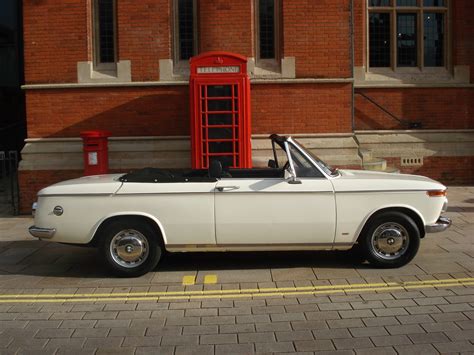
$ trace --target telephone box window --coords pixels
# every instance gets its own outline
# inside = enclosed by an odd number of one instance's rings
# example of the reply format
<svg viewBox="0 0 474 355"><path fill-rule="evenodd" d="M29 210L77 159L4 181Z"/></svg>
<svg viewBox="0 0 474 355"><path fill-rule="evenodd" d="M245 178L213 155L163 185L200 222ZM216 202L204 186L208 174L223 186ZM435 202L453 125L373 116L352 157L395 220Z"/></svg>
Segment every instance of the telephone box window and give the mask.
<svg viewBox="0 0 474 355"><path fill-rule="evenodd" d="M176 45L176 56L178 61L186 61L196 54L196 15L195 0L176 0L176 17L175 15L176 20L175 31L177 32L175 37Z"/></svg>
<svg viewBox="0 0 474 355"><path fill-rule="evenodd" d="M116 63L116 38L115 29L116 25L115 0L96 0L94 4L94 16L95 38L95 60L96 64L107 63Z"/></svg>

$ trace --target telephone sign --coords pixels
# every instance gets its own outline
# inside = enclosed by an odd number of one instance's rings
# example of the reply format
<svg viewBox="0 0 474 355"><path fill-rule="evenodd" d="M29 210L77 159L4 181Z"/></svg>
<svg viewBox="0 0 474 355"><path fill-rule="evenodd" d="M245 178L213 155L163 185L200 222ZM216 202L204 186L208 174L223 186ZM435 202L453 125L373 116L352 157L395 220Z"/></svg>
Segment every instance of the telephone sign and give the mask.
<svg viewBox="0 0 474 355"><path fill-rule="evenodd" d="M242 56L225 52L208 52L192 58L190 62L191 71L190 82L192 164L194 169L207 169L211 161L216 159L221 161L223 167L242 168L251 168L250 96L250 83L246 67L247 59Z"/></svg>

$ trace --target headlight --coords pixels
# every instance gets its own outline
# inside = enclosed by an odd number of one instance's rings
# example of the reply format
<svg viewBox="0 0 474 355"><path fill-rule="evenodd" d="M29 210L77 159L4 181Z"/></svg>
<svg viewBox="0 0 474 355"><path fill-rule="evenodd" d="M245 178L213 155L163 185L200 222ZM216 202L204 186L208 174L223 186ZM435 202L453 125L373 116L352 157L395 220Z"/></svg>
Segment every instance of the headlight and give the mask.
<svg viewBox="0 0 474 355"><path fill-rule="evenodd" d="M35 201L32 205L32 216L35 217L36 212L38 205L37 201L36 203Z"/></svg>

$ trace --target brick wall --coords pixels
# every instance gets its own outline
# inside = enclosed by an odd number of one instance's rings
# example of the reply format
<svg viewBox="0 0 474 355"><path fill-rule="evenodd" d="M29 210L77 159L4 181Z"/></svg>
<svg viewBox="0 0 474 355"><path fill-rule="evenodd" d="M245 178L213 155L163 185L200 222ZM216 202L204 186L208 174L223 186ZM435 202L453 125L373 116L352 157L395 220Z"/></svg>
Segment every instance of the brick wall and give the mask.
<svg viewBox="0 0 474 355"><path fill-rule="evenodd" d="M232 0L224 0L204 1L200 0L198 5L199 19L199 39L200 44L199 49L200 52L213 51L228 51L251 57L253 56L253 22L252 1Z"/></svg>
<svg viewBox="0 0 474 355"><path fill-rule="evenodd" d="M52 83L77 82L77 61L88 61L87 27L88 25L86 0L43 1L39 0L23 0L24 4L23 12L24 20L24 39L25 79L27 83Z"/></svg>
<svg viewBox="0 0 474 355"><path fill-rule="evenodd" d="M422 123L424 129L474 129L474 90L467 88L423 88L383 89L357 89L357 92L362 92L398 117L410 121L418 121ZM355 95L355 126L357 130L372 129L397 129L404 128L393 119L363 97Z"/></svg>
<svg viewBox="0 0 474 355"><path fill-rule="evenodd" d="M296 56L296 77L342 78L351 77L350 26L350 0L324 0L320 1L310 0L302 0L298 1L283 1L283 6L284 56Z"/></svg>
<svg viewBox="0 0 474 355"><path fill-rule="evenodd" d="M77 137L81 131L93 129L106 129L111 131L114 136L160 136L189 135L189 88L185 86L167 86L150 88L110 88L55 90L27 90L27 112L28 132L29 138L50 137ZM312 133L351 132L350 109L351 86L347 84L328 84L316 85L300 84L298 85L253 85L251 90L253 130L253 134L278 132L293 133Z"/></svg>
<svg viewBox="0 0 474 355"><path fill-rule="evenodd" d="M453 37L452 35L453 43L453 65L470 65L470 69L471 83L474 83L474 23L472 19L474 14L474 1L470 0L456 0L452 2L452 21Z"/></svg>

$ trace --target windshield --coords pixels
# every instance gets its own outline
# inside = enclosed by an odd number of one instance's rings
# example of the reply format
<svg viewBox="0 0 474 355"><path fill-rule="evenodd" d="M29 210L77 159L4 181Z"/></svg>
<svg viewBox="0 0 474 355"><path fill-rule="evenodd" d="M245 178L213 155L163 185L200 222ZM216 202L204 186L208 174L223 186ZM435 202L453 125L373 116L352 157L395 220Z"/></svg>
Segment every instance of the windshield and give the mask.
<svg viewBox="0 0 474 355"><path fill-rule="evenodd" d="M292 139L298 146L301 150L305 152L308 156L310 156L315 163L328 175L332 176L336 176L339 174L336 168L334 168L329 165L323 161L318 157L315 155L310 151L304 148L304 147L301 143L294 139Z"/></svg>

